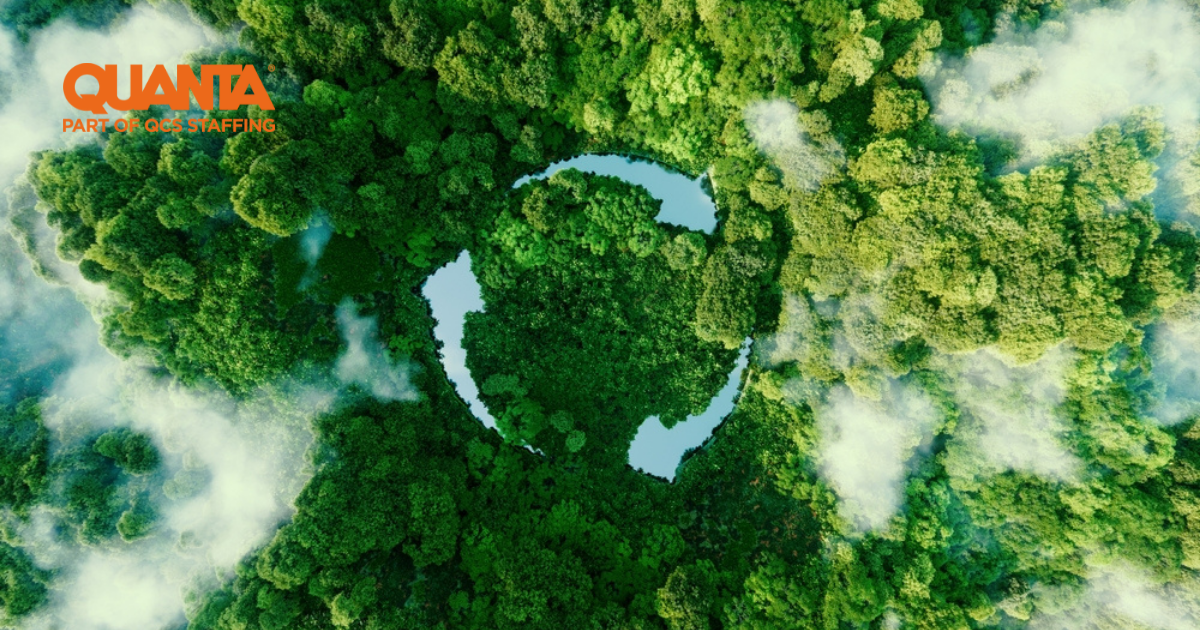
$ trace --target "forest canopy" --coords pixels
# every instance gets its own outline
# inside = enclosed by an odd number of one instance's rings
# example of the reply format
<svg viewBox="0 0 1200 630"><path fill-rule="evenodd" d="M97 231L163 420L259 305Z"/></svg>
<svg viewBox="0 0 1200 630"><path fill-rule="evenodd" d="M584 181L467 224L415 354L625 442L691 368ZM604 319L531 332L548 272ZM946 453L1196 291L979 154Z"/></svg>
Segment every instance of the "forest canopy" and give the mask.
<svg viewBox="0 0 1200 630"><path fill-rule="evenodd" d="M187 63L254 64L277 109L128 112L135 117L273 118L276 132L106 132L70 147L38 151L7 197L6 226L43 276L55 277L47 253L105 296L91 305L103 347L146 378L131 386L172 401L165 418L103 424L54 383L70 358L3 351L0 393L0 626L20 627L62 618L70 576L46 561L48 547L102 554L165 540L168 553L210 553L199 529L175 535L176 514L225 482L177 427L218 426L275 438L250 443L244 458L286 459L294 482L262 493L292 506L255 517L269 535L245 555L185 587L184 607L160 627L214 630L479 628L924 630L1074 628L1164 630L1200 626L1200 302L1198 298L1200 151L1169 105L1137 100L1079 133L1004 128L999 118L957 116L1040 86L1036 68L977 93L967 64L1038 48L1036 33L1076 33L1085 8L1031 0L555 0L485 1L183 0L195 21L238 33L236 47L194 52ZM711 235L654 220L661 202L629 182L570 169L514 186L563 158L595 153L637 157L710 182L719 222ZM486 308L465 318L466 363L498 430L474 418L447 378L423 283L466 251ZM628 444L649 416L669 427L707 408L748 339L752 348L735 409L666 481L628 466ZM57 18L95 26L122 19L120 3L31 0L5 4L0 20L27 47ZM1195 6L1159 0L1182 20L1183 45L1200 36ZM1142 11L1117 1L1095 11Z"/></svg>

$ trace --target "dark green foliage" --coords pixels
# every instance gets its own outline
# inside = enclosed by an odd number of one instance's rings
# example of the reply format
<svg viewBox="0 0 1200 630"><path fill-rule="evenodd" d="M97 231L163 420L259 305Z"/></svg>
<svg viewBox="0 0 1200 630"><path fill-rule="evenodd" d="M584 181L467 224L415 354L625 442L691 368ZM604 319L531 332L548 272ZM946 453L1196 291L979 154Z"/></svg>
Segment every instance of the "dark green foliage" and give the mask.
<svg viewBox="0 0 1200 630"><path fill-rule="evenodd" d="M146 474L156 469L160 461L158 453L148 436L125 429L117 429L106 433L97 438L93 447L96 452L112 460L125 472L136 475Z"/></svg>
<svg viewBox="0 0 1200 630"><path fill-rule="evenodd" d="M147 499L142 498L134 501L133 505L123 513L117 522L116 528L122 539L127 542L131 542L150 534L157 516Z"/></svg>
<svg viewBox="0 0 1200 630"><path fill-rule="evenodd" d="M26 517L35 504L45 505L58 514L63 524L76 530L82 542L97 543L112 535L114 526L126 539L142 536L155 517L147 499L137 500L124 515L120 514L125 488L122 472L132 475L145 475L158 467L160 456L146 435L123 429L112 430L88 441L90 447L76 447L50 455L50 434L42 423L38 401L27 399L13 409L0 410L0 435L3 439L0 455L0 498L17 516Z"/></svg>
<svg viewBox="0 0 1200 630"><path fill-rule="evenodd" d="M35 399L25 399L14 408L0 408L0 503L6 504L19 514L25 512L30 505L36 502L45 489L47 481L49 434L41 422L40 410Z"/></svg>
<svg viewBox="0 0 1200 630"><path fill-rule="evenodd" d="M562 171L545 182L530 184L497 219L491 235L473 258L474 271L483 283L484 313L470 314L464 326L469 368L506 437L552 452L614 450L607 457L620 466L637 426L648 416L658 415L667 426L704 409L731 370L734 353L714 343L706 343L693 332L695 307L708 280L698 263L706 253L706 241L697 233L673 234L653 220L659 205L641 190L611 178L586 176L576 171ZM582 432L584 442L571 451L565 442L573 430ZM566 419L555 423L556 413ZM530 355L530 347L543 349Z"/></svg>
<svg viewBox="0 0 1200 630"><path fill-rule="evenodd" d="M306 246L299 235L277 241L271 250L275 265L274 289L276 293L276 304L281 314L285 314L307 297L322 304L337 306L345 297L367 295L387 288L387 274L377 251L365 246L361 239L353 239L334 234L324 246L315 264L310 264L302 254Z"/></svg>
<svg viewBox="0 0 1200 630"><path fill-rule="evenodd" d="M45 602L47 595L47 586L51 577L49 573L36 567L30 557L23 551L5 542L0 542L0 622L10 627L24 617L35 611Z"/></svg>
<svg viewBox="0 0 1200 630"><path fill-rule="evenodd" d="M162 484L153 474L162 459L147 435L123 428L79 438L58 434L52 453L49 449L52 437L42 424L38 404L31 399L19 404L15 414L8 412L3 416L7 432L5 461L11 466L17 456L23 461L20 469L7 471L2 479L8 493L17 482L13 498L6 497L17 517L28 518L29 509L35 505L45 509L53 518L56 533L63 541L86 545L103 545L118 535L127 541L146 536L157 519L149 490Z"/></svg>
<svg viewBox="0 0 1200 630"><path fill-rule="evenodd" d="M123 511L118 490L120 470L112 460L103 456L91 449L77 448L56 461L56 468L62 479L62 491L61 524L73 534L83 544L97 545L116 534L116 524Z"/></svg>

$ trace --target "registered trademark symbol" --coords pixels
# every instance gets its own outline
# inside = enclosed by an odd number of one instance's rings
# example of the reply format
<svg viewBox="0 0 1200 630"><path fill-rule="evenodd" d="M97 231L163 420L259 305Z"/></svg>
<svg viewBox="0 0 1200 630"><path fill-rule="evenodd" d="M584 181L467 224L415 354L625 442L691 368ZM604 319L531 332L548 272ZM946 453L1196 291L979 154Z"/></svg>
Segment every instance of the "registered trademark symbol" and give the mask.
<svg viewBox="0 0 1200 630"><path fill-rule="evenodd" d="M268 69L270 72L274 72L275 70L276 69L274 64L269 64Z"/></svg>

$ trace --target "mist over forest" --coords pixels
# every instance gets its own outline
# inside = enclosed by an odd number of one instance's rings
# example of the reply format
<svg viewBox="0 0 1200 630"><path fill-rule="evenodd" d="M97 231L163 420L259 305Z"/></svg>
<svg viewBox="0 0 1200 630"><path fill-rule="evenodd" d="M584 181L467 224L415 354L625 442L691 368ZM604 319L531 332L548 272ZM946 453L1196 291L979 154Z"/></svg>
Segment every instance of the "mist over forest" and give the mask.
<svg viewBox="0 0 1200 630"><path fill-rule="evenodd" d="M1200 627L1200 7L1196 0L376 0L305 0L0 0L0 627L35 630L537 630L1186 630ZM65 74L78 63L115 64L124 87L132 64L253 65L275 108L131 110L110 117L273 121L275 130L64 132L63 119L89 118L61 97ZM702 443L687 445L668 479L630 465L630 448L647 422L667 432L727 403L734 407ZM560 164L578 156L625 156L699 183L714 203L658 198L645 186ZM468 261L483 307L437 322L428 279L454 261ZM716 209L716 224L669 219L686 203Z"/></svg>

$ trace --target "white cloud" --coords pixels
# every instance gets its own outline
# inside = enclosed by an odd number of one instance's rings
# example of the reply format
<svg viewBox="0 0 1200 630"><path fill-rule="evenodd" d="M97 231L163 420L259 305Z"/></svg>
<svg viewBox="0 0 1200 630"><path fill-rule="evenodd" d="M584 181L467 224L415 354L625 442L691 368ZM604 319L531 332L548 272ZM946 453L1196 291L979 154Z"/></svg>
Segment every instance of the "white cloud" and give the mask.
<svg viewBox="0 0 1200 630"><path fill-rule="evenodd" d="M825 404L816 410L816 421L821 436L818 462L821 475L832 487L840 499L839 514L858 531L881 530L901 508L908 461L930 437L937 420L936 412L923 392L892 382L880 402L856 396L848 387L839 385L831 391Z"/></svg>
<svg viewBox="0 0 1200 630"><path fill-rule="evenodd" d="M417 400L419 395L409 382L409 372L412 368L406 364L392 360L377 338L375 318L358 317L353 301L348 298L337 307L337 319L346 347L336 364L336 375L343 384L354 384L364 387L380 400L395 401L403 400L410 401Z"/></svg>
<svg viewBox="0 0 1200 630"><path fill-rule="evenodd" d="M0 192L25 196L17 201L18 205L32 204L27 189L10 190L11 185L27 169L31 152L94 142L96 133L62 133L62 118L93 117L79 112L68 104L63 94L63 80L69 69L80 63L116 64L119 68L119 94L128 96L128 66L133 64L174 66L187 53L202 46L220 42L223 38L191 21L182 7L167 6L156 9L146 4L140 4L128 11L108 29L85 29L66 21L59 21L33 35L27 44L21 45L13 32L0 27L0 139ZM46 226L44 217L37 217L33 227L34 247L31 253L48 272L89 302L101 301L105 295L103 289L84 281L75 267L63 264L53 255L55 234ZM14 269L5 268L8 279L0 279L0 296L11 295L16 281L26 302L34 292L44 297L46 289L24 279L13 280ZM8 194L0 194L0 216L8 217L10 211ZM6 241L0 248L9 249L7 235L0 233L0 238Z"/></svg>
<svg viewBox="0 0 1200 630"><path fill-rule="evenodd" d="M15 240L29 261L21 263L23 267L31 264L37 274L51 283L68 287L85 303L96 305L105 301L108 295L105 286L92 283L83 278L78 266L65 262L58 257L56 250L58 233L47 222L47 217L36 209L37 198L32 186L22 174L8 189L6 199L0 199L0 221ZM12 245L1 235L5 242L3 247L7 248Z"/></svg>
<svg viewBox="0 0 1200 630"><path fill-rule="evenodd" d="M304 291L311 287L318 279L317 265L329 240L333 234L333 227L322 213L311 219L309 225L300 235L300 253L307 266L297 288L298 291Z"/></svg>
<svg viewBox="0 0 1200 630"><path fill-rule="evenodd" d="M176 387L143 390L131 402L132 426L153 435L166 449L182 453L189 466L208 472L209 486L194 497L173 507L166 519L172 531L187 535L192 545L203 547L208 560L217 566L230 566L261 542L291 513L291 503L309 477L304 454L313 439L309 427L313 415L328 410L333 398L332 392L320 393L308 387L291 387L284 395L307 399L308 405L281 405L268 393L237 403L218 393L206 395Z"/></svg>
<svg viewBox="0 0 1200 630"><path fill-rule="evenodd" d="M936 122L965 129L970 132L995 131L1022 137L1027 157L1044 157L1063 141L1075 139L1139 106L1157 107L1171 129L1193 129L1200 120L1200 30L1190 9L1179 0L1140 0L1121 6L1070 13L1061 21L1049 21L1033 32L1002 31L993 42L973 49L964 59L941 58L922 72L934 105Z"/></svg>
<svg viewBox="0 0 1200 630"><path fill-rule="evenodd" d="M810 306L807 298L802 295L789 294L784 297L777 331L759 340L755 345L756 359L765 366L772 367L791 361L803 361L824 344L824 337L817 328L819 317Z"/></svg>
<svg viewBox="0 0 1200 630"><path fill-rule="evenodd" d="M60 373L42 407L57 449L108 426L128 426L149 435L163 455L162 470L166 478L191 484L156 498L157 527L149 536L129 543L117 540L94 547L80 547L54 536L51 516L39 507L31 520L17 525L17 533L38 564L57 571L48 602L24 627L51 630L144 630L182 622L188 594L213 587L252 549L265 542L293 512L292 502L313 472L305 454L312 440L311 418L331 408L337 393L336 383L280 383L238 401L221 392L185 388L133 361L120 361L98 344L99 328L75 297L88 299L99 312L103 293L53 256L53 233L39 215L26 244L31 256L78 292L76 297L34 275L15 242L0 234L0 362L13 361L22 370L45 362L48 373ZM126 12L111 28L87 30L61 21L35 34L28 45L19 45L9 31L0 29L0 174L0 187L21 198L9 209L6 196L0 199L0 219L29 208L28 188L8 188L27 167L29 152L94 141L94 133L63 134L62 118L90 117L71 108L61 93L65 72L80 62L119 65L119 92L126 96L129 64L174 66L187 53L207 44L220 44L223 38L190 21L181 6L155 8L142 4ZM0 402L25 393L0 389Z"/></svg>
<svg viewBox="0 0 1200 630"><path fill-rule="evenodd" d="M74 361L78 354L95 345L97 329L89 314L66 288L50 286L33 273L28 262L13 242L0 231L0 365L6 378L0 380L0 404L30 394L39 387L49 385L54 373Z"/></svg>
<svg viewBox="0 0 1200 630"><path fill-rule="evenodd" d="M75 568L69 579L73 586L72 595L63 598L57 616L59 622L70 628L117 630L164 628L173 622L180 622L179 584L164 583L161 567L127 554L104 552L91 552Z"/></svg>
<svg viewBox="0 0 1200 630"><path fill-rule="evenodd" d="M63 81L69 69L80 63L115 64L119 67L118 94L128 97L129 64L157 65L164 64L171 68L187 53L203 46L217 43L220 38L187 18L182 9L168 12L139 3L109 29L86 29L61 20L32 36L28 46L18 46L11 32L0 30L0 73L16 87L7 101L0 99L0 136L5 140L0 146L0 188L25 169L30 152L94 139L95 133L62 133L62 119L96 117L89 113L80 113L68 104L63 94ZM110 121L120 113L111 112Z"/></svg>
<svg viewBox="0 0 1200 630"><path fill-rule="evenodd" d="M310 268L315 267L333 233L332 227L324 217L318 217L311 221L309 226L301 235L301 252L304 259Z"/></svg>
<svg viewBox="0 0 1200 630"><path fill-rule="evenodd" d="M1063 598L1051 592L1044 598L1055 602L1052 612L1035 614L1028 625L1031 630L1076 630L1142 628L1148 630L1193 630L1200 626L1200 596L1195 583L1157 585L1143 572L1128 565L1094 568L1089 576L1085 589L1072 605L1064 609L1061 603Z"/></svg>
<svg viewBox="0 0 1200 630"><path fill-rule="evenodd" d="M1159 324L1153 328L1150 338L1149 351L1152 363L1152 378L1157 387L1158 391L1147 412L1160 422L1169 425L1200 416L1200 321L1173 321Z"/></svg>
<svg viewBox="0 0 1200 630"><path fill-rule="evenodd" d="M794 104L782 99L753 102L745 109L744 116L747 128L753 140L760 150L772 159L785 176L785 184L803 190L815 190L825 178L835 173L844 162L844 153L839 144L832 139L816 140L802 123L799 110Z"/></svg>
<svg viewBox="0 0 1200 630"><path fill-rule="evenodd" d="M1028 472L1052 480L1069 481L1077 475L1080 465L1079 459L1064 446L1061 438L1069 428L1060 406L1065 396L1066 372L1074 358L1068 349L1058 345L1035 363L1019 367L1008 366L993 350L984 349L958 359L953 391L960 409L964 412L954 433L955 449L962 449L963 458L948 458L947 465L952 475L969 476L978 471L993 474L1006 471Z"/></svg>
<svg viewBox="0 0 1200 630"><path fill-rule="evenodd" d="M252 549L264 543L293 512L292 503L313 472L304 455L312 441L311 418L330 409L335 391L313 385L293 384L266 389L238 401L221 392L190 390L169 379L155 376L136 363L120 361L100 349L85 356L59 379L52 396L43 403L44 422L54 431L56 444L66 444L105 427L126 426L149 435L162 455L165 478L178 482L190 475L194 480L191 492L170 492L156 500L157 528L149 537L135 541L82 548L57 540L44 513L17 528L25 546L39 564L57 572L48 604L27 627L91 630L139 630L164 626L182 618L188 592L212 587L221 576L230 577L233 566Z"/></svg>

